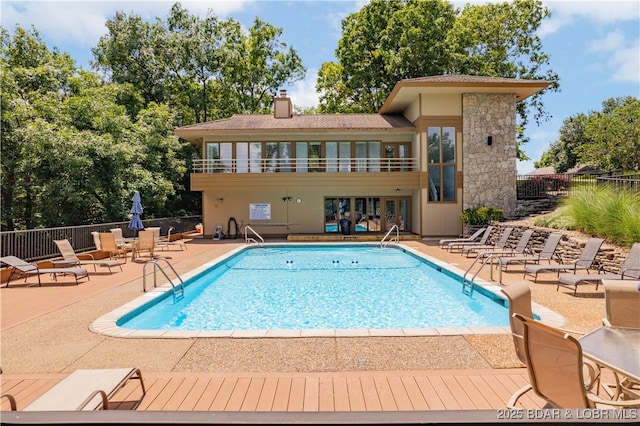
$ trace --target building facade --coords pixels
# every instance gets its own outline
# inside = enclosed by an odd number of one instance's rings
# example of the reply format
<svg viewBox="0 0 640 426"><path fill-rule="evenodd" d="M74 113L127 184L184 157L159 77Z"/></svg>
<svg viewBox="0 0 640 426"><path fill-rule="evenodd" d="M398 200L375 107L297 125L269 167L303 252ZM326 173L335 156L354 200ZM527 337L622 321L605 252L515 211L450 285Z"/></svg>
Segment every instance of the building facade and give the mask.
<svg viewBox="0 0 640 426"><path fill-rule="evenodd" d="M449 75L409 79L398 82L377 114L337 114L295 115L291 100L283 90L274 99L273 115L235 115L227 119L181 127L174 134L202 148L202 159L194 163L191 178L191 190L202 192L204 234L213 235L219 227L232 237L247 224L262 236L285 236L293 234L384 234L396 225L401 232L424 236L458 235L462 229L460 214L464 208L485 205L503 209L507 215L516 208L516 103L549 86L545 81Z"/></svg>

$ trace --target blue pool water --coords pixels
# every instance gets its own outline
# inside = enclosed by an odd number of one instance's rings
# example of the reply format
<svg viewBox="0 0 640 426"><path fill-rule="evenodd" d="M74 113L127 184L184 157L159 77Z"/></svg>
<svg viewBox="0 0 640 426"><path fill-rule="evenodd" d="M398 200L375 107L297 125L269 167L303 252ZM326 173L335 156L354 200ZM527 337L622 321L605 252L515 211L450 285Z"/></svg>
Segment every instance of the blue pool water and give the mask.
<svg viewBox="0 0 640 426"><path fill-rule="evenodd" d="M116 324L127 329L167 330L361 329L387 329L477 326L509 326L508 311L504 299L485 289L476 289L471 297L462 293L460 278L420 257L397 247L380 248L376 245L320 246L294 246L288 245L246 249L188 280L184 299L174 302L170 294L135 310L121 318Z"/></svg>
<svg viewBox="0 0 640 426"><path fill-rule="evenodd" d="M338 232L338 224L325 224L325 232ZM365 232L367 231L367 227L365 225L357 224L355 225L356 229L356 232Z"/></svg>

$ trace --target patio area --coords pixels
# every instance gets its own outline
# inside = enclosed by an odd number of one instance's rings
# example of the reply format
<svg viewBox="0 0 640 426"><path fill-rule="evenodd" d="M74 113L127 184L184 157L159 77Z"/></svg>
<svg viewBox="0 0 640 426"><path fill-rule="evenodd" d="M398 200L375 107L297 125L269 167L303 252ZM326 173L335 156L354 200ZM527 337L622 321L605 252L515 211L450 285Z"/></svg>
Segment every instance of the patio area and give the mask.
<svg viewBox="0 0 640 426"><path fill-rule="evenodd" d="M121 272L90 272L91 279L77 284L67 277L38 286L33 277L27 286L20 283L1 289L2 362L1 391L16 395L19 410L71 372L81 368L138 367L142 371L148 391L136 411L178 411L333 413L352 412L398 413L432 411L434 415L449 410L464 419L466 411L504 409L509 396L528 381L527 372L516 358L510 334L476 335L470 334L394 337L379 336L300 338L258 338L122 339L95 334L87 328L93 320L140 295L142 291L142 264L128 260ZM537 285L529 281L534 301L565 316L565 328L587 332L599 327L605 314L603 289L588 285L582 286L575 297L569 289L556 290L555 275L540 276ZM158 252L166 257L181 275L245 243L198 239L187 241L188 251L169 250ZM438 248L436 239L401 243L465 270L473 260ZM120 409L131 409L131 389L126 385L114 398ZM502 275L505 285L522 280L522 268L515 267ZM540 408L544 403L533 394L520 400L524 408ZM479 277L489 279L487 268ZM393 418L401 422L402 414ZM3 400L2 410L8 409Z"/></svg>

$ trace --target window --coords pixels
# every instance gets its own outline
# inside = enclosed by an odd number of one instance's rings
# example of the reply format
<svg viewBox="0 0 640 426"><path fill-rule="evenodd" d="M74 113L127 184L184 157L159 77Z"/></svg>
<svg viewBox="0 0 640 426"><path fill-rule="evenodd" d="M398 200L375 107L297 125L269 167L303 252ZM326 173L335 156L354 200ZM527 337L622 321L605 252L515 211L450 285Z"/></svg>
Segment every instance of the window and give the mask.
<svg viewBox="0 0 640 426"><path fill-rule="evenodd" d="M455 201L455 127L428 127L428 141L427 152L429 185L429 201Z"/></svg>

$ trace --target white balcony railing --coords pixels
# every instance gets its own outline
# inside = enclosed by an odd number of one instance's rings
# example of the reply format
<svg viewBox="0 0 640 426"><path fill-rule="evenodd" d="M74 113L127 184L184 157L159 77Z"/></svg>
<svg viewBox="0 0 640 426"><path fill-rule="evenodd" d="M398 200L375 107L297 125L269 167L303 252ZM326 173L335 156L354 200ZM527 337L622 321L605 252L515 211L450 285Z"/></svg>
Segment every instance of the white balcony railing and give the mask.
<svg viewBox="0 0 640 426"><path fill-rule="evenodd" d="M296 158L292 159L268 158L258 158L254 159L202 159L193 161L192 173L262 173L295 172L301 173L314 172L378 172L417 171L418 158Z"/></svg>

